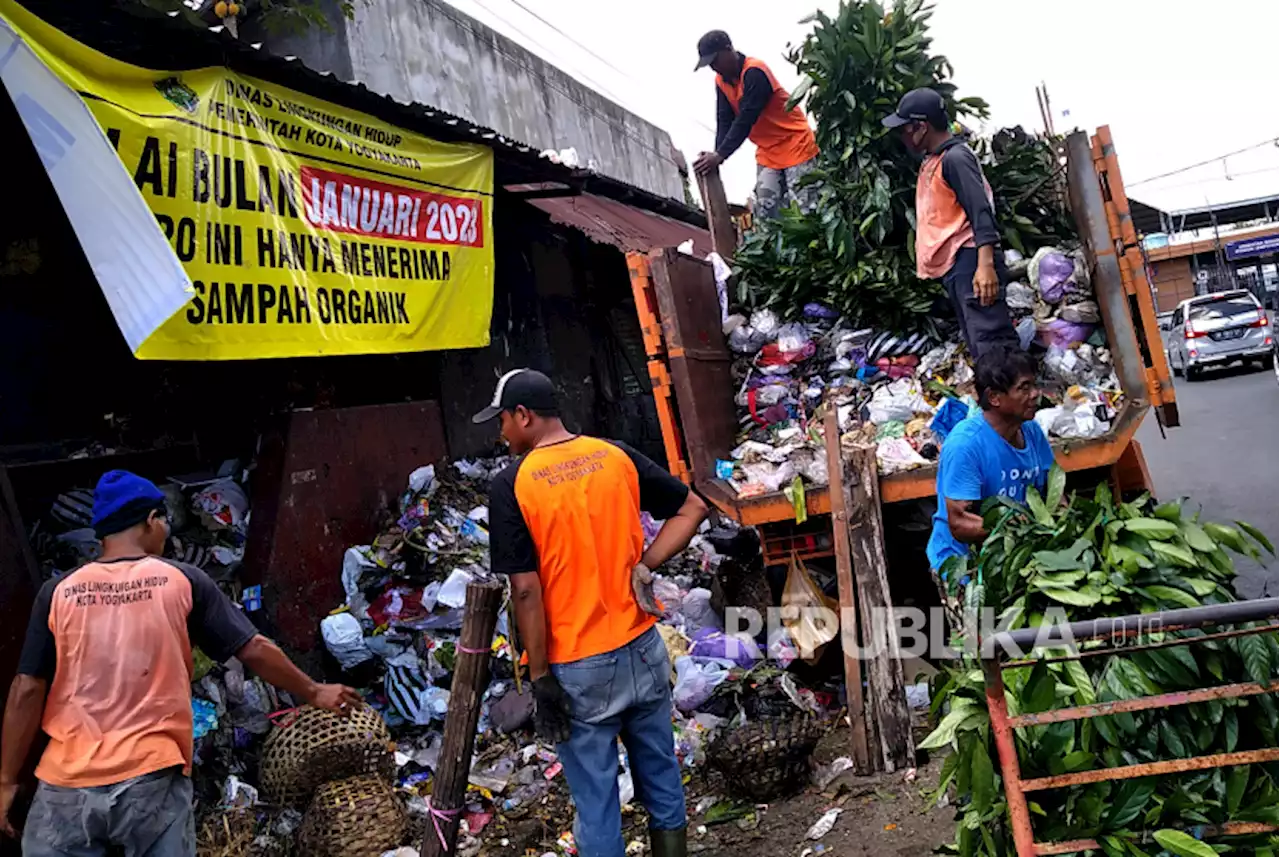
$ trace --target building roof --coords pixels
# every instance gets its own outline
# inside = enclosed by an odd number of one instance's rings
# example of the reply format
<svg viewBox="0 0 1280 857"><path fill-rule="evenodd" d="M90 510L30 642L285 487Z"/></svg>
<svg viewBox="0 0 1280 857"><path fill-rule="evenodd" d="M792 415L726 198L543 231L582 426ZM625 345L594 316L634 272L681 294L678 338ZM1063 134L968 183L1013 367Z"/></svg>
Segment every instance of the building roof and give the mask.
<svg viewBox="0 0 1280 857"><path fill-rule="evenodd" d="M708 230L589 193L576 196L528 199L528 203L547 213L553 221L581 231L594 241L614 246L625 252L643 252L662 247L675 247L691 239L695 256L702 258L712 251L711 235Z"/></svg>
<svg viewBox="0 0 1280 857"><path fill-rule="evenodd" d="M1274 220L1280 217L1280 195L1268 196L1177 210L1167 212L1154 206L1148 205L1130 197L1130 212L1135 228L1141 236L1160 232L1173 233L1211 228L1216 224L1219 228L1261 220Z"/></svg>
<svg viewBox="0 0 1280 857"><path fill-rule="evenodd" d="M400 102L357 83L348 83L327 72L314 71L295 57L277 55L232 36L224 27L207 27L197 17L176 12L165 14L139 4L125 4L126 14L117 0L18 0L25 8L82 43L119 60L144 67L177 71L213 66L224 66L383 120L391 124L446 142L478 143L495 149L495 185L500 188L513 183L555 181L574 194L586 191L698 227L706 228L706 216L698 209L586 169L571 168L544 158L532 146L428 105Z"/></svg>
<svg viewBox="0 0 1280 857"><path fill-rule="evenodd" d="M1164 261L1214 251L1217 246L1258 237L1277 234L1280 230L1280 225L1274 224L1268 226L1232 232L1224 231L1217 236L1189 242L1168 245L1161 247L1149 248L1145 251L1149 261L1154 262Z"/></svg>

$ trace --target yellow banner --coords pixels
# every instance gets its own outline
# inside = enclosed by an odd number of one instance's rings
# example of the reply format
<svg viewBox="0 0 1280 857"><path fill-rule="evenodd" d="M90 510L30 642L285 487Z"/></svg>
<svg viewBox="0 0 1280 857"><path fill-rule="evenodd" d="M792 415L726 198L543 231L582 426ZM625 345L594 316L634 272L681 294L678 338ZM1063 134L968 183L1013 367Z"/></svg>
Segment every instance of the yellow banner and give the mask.
<svg viewBox="0 0 1280 857"><path fill-rule="evenodd" d="M485 146L442 143L288 89L219 67L172 73L141 68L111 59L79 43L9 1L2 3L5 18L51 70L82 98L116 150L191 279L194 292L189 303L141 343L135 354L144 359L210 360L421 351L488 345L493 296L494 264L492 227L493 151Z"/></svg>

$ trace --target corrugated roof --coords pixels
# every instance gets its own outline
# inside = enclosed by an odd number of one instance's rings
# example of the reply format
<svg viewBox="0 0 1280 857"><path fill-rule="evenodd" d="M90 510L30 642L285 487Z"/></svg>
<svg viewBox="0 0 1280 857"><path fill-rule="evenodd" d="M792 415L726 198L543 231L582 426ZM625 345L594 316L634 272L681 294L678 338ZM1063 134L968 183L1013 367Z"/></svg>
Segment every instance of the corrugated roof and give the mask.
<svg viewBox="0 0 1280 857"><path fill-rule="evenodd" d="M547 213L553 221L581 231L594 241L611 245L623 251L647 252L655 248L674 247L692 239L694 255L701 259L712 251L711 235L707 230L607 198L588 193L575 196L528 199L527 203Z"/></svg>
<svg viewBox="0 0 1280 857"><path fill-rule="evenodd" d="M534 147L428 105L401 102L356 83L345 82L329 72L317 72L293 56L283 57L232 36L224 27L206 27L184 14L165 14L139 4L124 4L125 14L117 0L79 0L75 4L59 0L17 0L22 6L83 43L120 60L145 67L176 71L220 65L371 115L394 125L444 141L477 143L494 148L500 166L514 174L497 177L499 186L518 180L560 181L581 189L589 185L595 193L699 226L706 226L705 214L696 208L588 170L570 168L542 157Z"/></svg>

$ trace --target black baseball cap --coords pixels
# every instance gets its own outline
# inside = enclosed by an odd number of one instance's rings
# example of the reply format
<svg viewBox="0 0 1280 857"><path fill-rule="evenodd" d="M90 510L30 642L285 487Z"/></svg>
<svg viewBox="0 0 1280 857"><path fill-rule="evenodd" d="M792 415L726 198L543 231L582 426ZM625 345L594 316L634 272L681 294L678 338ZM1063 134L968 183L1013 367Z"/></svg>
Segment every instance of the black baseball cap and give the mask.
<svg viewBox="0 0 1280 857"><path fill-rule="evenodd" d="M935 127L944 127L948 122L944 100L938 92L928 88L919 88L909 92L902 97L895 112L881 120L885 128L898 128L912 121L927 121Z"/></svg>
<svg viewBox="0 0 1280 857"><path fill-rule="evenodd" d="M709 65L720 51L733 48L729 35L724 30L712 30L703 35L698 41L697 48L699 59L694 71Z"/></svg>
<svg viewBox="0 0 1280 857"><path fill-rule="evenodd" d="M475 414L472 419L476 425L490 421L504 411L510 411L522 405L529 410L544 416L558 416L559 412L556 390L551 380L543 373L530 369L518 369L508 372L499 379L489 406Z"/></svg>

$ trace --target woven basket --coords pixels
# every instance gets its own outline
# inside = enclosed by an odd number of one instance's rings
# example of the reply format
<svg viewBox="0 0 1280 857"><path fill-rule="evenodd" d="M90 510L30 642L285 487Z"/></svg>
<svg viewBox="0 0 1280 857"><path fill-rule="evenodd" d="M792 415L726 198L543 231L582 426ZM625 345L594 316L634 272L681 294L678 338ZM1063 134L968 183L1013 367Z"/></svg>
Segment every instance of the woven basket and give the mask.
<svg viewBox="0 0 1280 857"><path fill-rule="evenodd" d="M322 783L363 774L377 774L390 783L395 772L394 749L386 724L373 708L363 706L344 718L326 710L305 706L291 722L287 721L271 732L265 741L261 763L260 782L264 800L270 803L303 807Z"/></svg>
<svg viewBox="0 0 1280 857"><path fill-rule="evenodd" d="M799 715L787 717L771 717L750 721L742 726L722 732L707 749L707 762L724 776L726 790L736 796L759 802L769 801L800 789L807 782L810 758L818 742L826 730L826 723L811 716Z"/></svg>
<svg viewBox="0 0 1280 857"><path fill-rule="evenodd" d="M366 774L323 784L318 788L303 821L299 839L299 853L313 857L376 857L399 846L406 832L407 816L400 802L389 785L378 776Z"/></svg>

